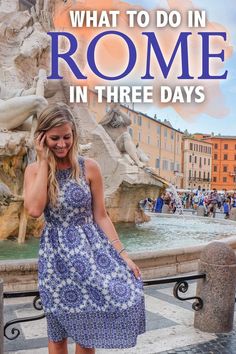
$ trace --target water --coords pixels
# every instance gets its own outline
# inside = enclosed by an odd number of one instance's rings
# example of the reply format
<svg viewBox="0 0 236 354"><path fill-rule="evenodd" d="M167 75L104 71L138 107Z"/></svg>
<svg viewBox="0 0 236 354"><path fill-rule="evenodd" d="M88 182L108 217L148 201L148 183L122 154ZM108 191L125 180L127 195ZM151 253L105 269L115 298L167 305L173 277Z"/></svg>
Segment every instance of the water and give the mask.
<svg viewBox="0 0 236 354"><path fill-rule="evenodd" d="M232 222L228 222L221 220L206 218L200 218L193 216L170 217L163 214L163 215L153 216L150 222L136 226L121 225L120 230L120 238L124 243L128 251L138 252L163 250L168 249L186 247L196 245L205 244L216 239L236 235L235 224Z"/></svg>
<svg viewBox="0 0 236 354"><path fill-rule="evenodd" d="M18 244L17 240L15 239L0 241L0 260L13 259L23 259L36 258L38 257L39 239L37 239L33 237L27 239L26 243L22 244Z"/></svg>
<svg viewBox="0 0 236 354"><path fill-rule="evenodd" d="M203 244L219 238L236 235L235 226L235 222L209 218L200 218L196 216L180 216L156 215L154 214L151 221L140 225L130 224L116 224L116 228L123 243L128 251L135 252L155 251ZM38 247L39 239L31 238L24 244L18 244L17 241L9 240L0 242L0 259L18 259L37 258L38 252Z"/></svg>
<svg viewBox="0 0 236 354"><path fill-rule="evenodd" d="M173 194L176 206L176 211L179 215L183 215L183 210L184 212L182 202L180 196L179 196L177 191L175 187L171 184L169 184L169 188L172 193Z"/></svg>

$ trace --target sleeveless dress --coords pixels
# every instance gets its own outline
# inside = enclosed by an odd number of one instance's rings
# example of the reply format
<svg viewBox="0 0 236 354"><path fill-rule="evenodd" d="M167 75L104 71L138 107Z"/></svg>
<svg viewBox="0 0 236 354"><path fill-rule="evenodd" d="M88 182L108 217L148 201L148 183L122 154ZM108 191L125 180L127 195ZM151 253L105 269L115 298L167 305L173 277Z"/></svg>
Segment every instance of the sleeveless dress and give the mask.
<svg viewBox="0 0 236 354"><path fill-rule="evenodd" d="M45 226L42 233L40 243L38 267L39 287L40 295L47 321L47 327L49 340L57 342L69 337L83 347L92 348L127 348L135 346L138 335L145 332L145 314L143 288L141 279L137 279L133 273L112 245L100 227L93 219L90 187L85 178L85 167L83 158L79 156L80 174L80 182L71 177L71 169L57 171L56 176L59 186L58 207L47 206L45 210Z"/></svg>

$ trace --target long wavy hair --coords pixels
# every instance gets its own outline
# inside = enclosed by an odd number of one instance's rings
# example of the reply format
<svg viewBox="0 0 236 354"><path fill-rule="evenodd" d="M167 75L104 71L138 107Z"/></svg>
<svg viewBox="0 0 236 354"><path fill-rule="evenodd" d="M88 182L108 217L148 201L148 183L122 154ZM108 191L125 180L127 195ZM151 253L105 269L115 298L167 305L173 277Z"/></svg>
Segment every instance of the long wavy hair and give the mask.
<svg viewBox="0 0 236 354"><path fill-rule="evenodd" d="M73 115L71 111L67 105L62 103L57 103L52 105L48 105L40 114L37 120L37 126L34 134L35 140L41 132L46 132L53 128L58 127L66 123L70 123L72 130L73 138L73 142L68 154L69 159L71 166L71 177L79 181L79 175L80 175L78 159L79 148L78 139L78 132L75 121ZM57 206L58 198L59 186L56 177L56 160L54 154L47 147L47 159L49 167L48 172L48 200L49 204L53 206Z"/></svg>

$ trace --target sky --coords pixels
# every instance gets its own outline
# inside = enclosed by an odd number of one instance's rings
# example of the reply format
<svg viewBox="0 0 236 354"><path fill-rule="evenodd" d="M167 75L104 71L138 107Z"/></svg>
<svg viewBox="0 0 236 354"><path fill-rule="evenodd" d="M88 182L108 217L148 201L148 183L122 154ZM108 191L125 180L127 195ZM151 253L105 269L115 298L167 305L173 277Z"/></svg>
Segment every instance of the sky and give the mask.
<svg viewBox="0 0 236 354"><path fill-rule="evenodd" d="M166 108L158 109L158 107L151 105L147 106L144 112L152 117L156 114L158 118L162 120L166 119L170 121L174 128L184 131L186 129L191 133L198 132L211 133L225 135L236 135L236 55L235 51L236 45L236 13L235 0L226 0L222 1L210 0L192 0L194 6L198 9L206 10L207 14L207 19L212 22L216 22L226 27L230 33L230 40L233 47L233 54L230 59L226 61L224 69L228 71L228 75L226 80L221 80L220 84L226 104L229 113L224 117L220 118L215 118L205 114L200 114L190 121L182 118L173 108ZM167 5L166 0L129 0L128 2L142 7L147 10L155 9L159 7L164 9ZM189 0L178 0L183 2Z"/></svg>

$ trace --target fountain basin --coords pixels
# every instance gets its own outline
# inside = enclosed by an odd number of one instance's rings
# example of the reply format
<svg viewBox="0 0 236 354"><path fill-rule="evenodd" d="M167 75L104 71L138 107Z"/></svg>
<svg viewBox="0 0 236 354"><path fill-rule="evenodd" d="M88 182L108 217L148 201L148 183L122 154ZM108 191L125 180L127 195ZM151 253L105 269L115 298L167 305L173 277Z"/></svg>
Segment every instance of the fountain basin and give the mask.
<svg viewBox="0 0 236 354"><path fill-rule="evenodd" d="M193 246L157 251L135 252L130 253L131 258L135 261L142 271L142 276L144 280L192 272L196 272L198 268L198 262L201 252L205 245L196 245L198 246ZM4 291L19 291L37 289L37 259L29 259L27 260L10 260L0 261L0 276L4 281ZM232 247L236 253L236 236L232 236L219 240L225 243Z"/></svg>
<svg viewBox="0 0 236 354"><path fill-rule="evenodd" d="M151 222L137 226L130 224L116 225L121 239L124 243L131 257L138 265L142 269L143 280L154 278L168 276L197 271L200 254L207 243L218 240L226 243L232 247L236 253L236 239L235 222L230 220L218 219L224 215L219 216L215 219L186 215L160 214L155 214L149 213L153 216ZM34 244L35 259L29 252L27 256L29 259L16 260L16 253L12 260L0 260L0 278L4 278L4 287L5 291L18 290L26 290L37 289L37 252L38 244ZM18 254L24 247L27 247L27 243L22 245L17 245L19 248ZM3 241L3 244L7 241Z"/></svg>

